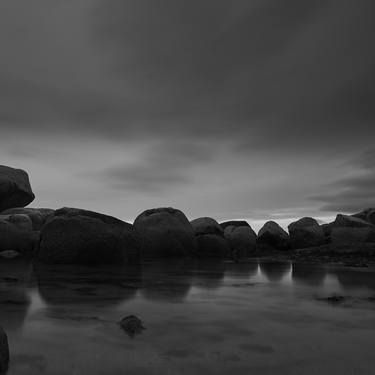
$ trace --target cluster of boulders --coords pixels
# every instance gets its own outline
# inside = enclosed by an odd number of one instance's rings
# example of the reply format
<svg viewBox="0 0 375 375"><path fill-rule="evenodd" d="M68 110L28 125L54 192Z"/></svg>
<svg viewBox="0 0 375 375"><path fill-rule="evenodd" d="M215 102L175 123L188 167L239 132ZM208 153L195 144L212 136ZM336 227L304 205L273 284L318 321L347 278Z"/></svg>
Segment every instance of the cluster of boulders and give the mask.
<svg viewBox="0 0 375 375"><path fill-rule="evenodd" d="M375 246L375 209L368 209L352 216L339 214L334 222L321 225L314 218L305 217L290 224L287 232L274 221L267 221L257 235L246 221L228 221L220 223L209 217L202 217L189 221L182 211L172 208L157 208L144 211L135 220L133 225L110 216L86 210L74 208L48 209L25 208L34 198L27 172L0 165L0 255L9 257L21 254L32 257L35 262L54 264L120 264L134 262L149 258L195 257L200 258L231 258L235 260L261 254L270 251L288 251L326 247L339 248Z"/></svg>

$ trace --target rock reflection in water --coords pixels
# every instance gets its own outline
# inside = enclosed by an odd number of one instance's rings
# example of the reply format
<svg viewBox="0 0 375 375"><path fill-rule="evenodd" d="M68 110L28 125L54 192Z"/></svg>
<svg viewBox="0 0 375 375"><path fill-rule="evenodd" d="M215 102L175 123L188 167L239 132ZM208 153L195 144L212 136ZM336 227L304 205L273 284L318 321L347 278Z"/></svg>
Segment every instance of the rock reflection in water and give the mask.
<svg viewBox="0 0 375 375"><path fill-rule="evenodd" d="M232 263L232 262L226 264L225 276L231 278L237 279L248 278L254 277L257 274L258 270L258 262L252 262Z"/></svg>
<svg viewBox="0 0 375 375"><path fill-rule="evenodd" d="M262 260L259 264L260 270L263 276L264 275L269 281L274 282L278 282L282 280L284 276L286 276L290 271L291 267L291 263L289 262L272 262L266 261L262 262Z"/></svg>
<svg viewBox="0 0 375 375"><path fill-rule="evenodd" d="M147 263L142 266L142 284L141 295L146 299L157 301L182 301L188 294L192 284L192 263L183 259L170 262L165 262Z"/></svg>
<svg viewBox="0 0 375 375"><path fill-rule="evenodd" d="M194 281L194 285L201 289L216 289L222 286L223 281L225 276L225 272L226 266L222 261L214 261L216 260L209 261L201 260L195 262L194 267L194 275L193 279Z"/></svg>
<svg viewBox="0 0 375 375"><path fill-rule="evenodd" d="M16 329L21 327L27 315L30 303L28 292L31 286L32 280L32 270L30 262L14 260L2 260L0 263L0 320L1 324L8 329Z"/></svg>
<svg viewBox="0 0 375 375"><path fill-rule="evenodd" d="M375 293L375 280L374 273L365 269L360 270L346 269L339 268L337 269L330 269L330 274L336 276L338 281L343 289L347 290L364 289L368 289Z"/></svg>
<svg viewBox="0 0 375 375"><path fill-rule="evenodd" d="M323 284L327 273L325 267L320 265L302 264L297 263L293 263L292 268L292 278L293 282L297 282L313 286L318 286Z"/></svg>
<svg viewBox="0 0 375 375"><path fill-rule="evenodd" d="M79 266L47 266L39 265L34 268L40 295L45 302L49 305L78 304L93 304L103 306L113 305L134 298L141 283L141 268L136 266L128 267L115 267L111 266L93 267L94 268Z"/></svg>

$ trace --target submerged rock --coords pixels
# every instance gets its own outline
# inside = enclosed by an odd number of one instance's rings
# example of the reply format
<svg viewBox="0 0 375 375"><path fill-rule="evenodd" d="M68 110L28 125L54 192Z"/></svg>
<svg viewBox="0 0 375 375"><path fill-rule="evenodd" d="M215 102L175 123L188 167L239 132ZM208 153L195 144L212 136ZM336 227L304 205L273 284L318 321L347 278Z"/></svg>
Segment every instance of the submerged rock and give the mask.
<svg viewBox="0 0 375 375"><path fill-rule="evenodd" d="M272 221L267 221L264 225L260 230L258 234L257 241L257 245L259 248L279 250L287 250L289 247L289 237L288 233L279 226L276 222Z"/></svg>
<svg viewBox="0 0 375 375"><path fill-rule="evenodd" d="M0 212L9 208L18 207L23 207L27 205L33 201L35 197L32 191L28 175L26 172L20 169L16 169L9 167L0 165Z"/></svg>
<svg viewBox="0 0 375 375"><path fill-rule="evenodd" d="M182 211L172 208L157 208L146 210L137 217L134 222L134 226L142 236L143 242L143 256L146 258L157 258L182 257L191 256L196 250L196 242L193 230L188 220Z"/></svg>
<svg viewBox="0 0 375 375"><path fill-rule="evenodd" d="M131 337L135 337L135 335L142 333L142 332L145 328L142 322L139 318L134 315L129 315L122 319L119 323L119 324L124 331Z"/></svg>
<svg viewBox="0 0 375 375"><path fill-rule="evenodd" d="M290 224L288 227L290 239L290 244L293 249L298 249L312 247L316 246L320 246L326 243L326 239L323 228L321 227L315 219L309 217L305 217L301 219Z"/></svg>
<svg viewBox="0 0 375 375"><path fill-rule="evenodd" d="M138 234L132 225L110 216L90 211L73 208L63 208L55 211L53 216L42 229L39 250L36 255L36 260L43 263L56 264L120 264L140 260L141 240Z"/></svg>
<svg viewBox="0 0 375 375"><path fill-rule="evenodd" d="M7 336L3 329L0 326L0 372L1 374L7 371L9 363L9 348Z"/></svg>
<svg viewBox="0 0 375 375"><path fill-rule="evenodd" d="M212 218L206 217L203 217L192 220L191 222L196 238L198 246L197 251L195 255L201 258L220 258L229 257L230 253L230 246L228 241L224 237L224 232L222 228L217 221Z"/></svg>

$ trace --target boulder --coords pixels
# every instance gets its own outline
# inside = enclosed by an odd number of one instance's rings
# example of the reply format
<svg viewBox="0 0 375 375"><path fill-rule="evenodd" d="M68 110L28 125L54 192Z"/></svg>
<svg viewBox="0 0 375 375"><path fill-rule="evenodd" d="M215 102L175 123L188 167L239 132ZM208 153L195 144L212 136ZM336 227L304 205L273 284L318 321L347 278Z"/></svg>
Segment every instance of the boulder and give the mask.
<svg viewBox="0 0 375 375"><path fill-rule="evenodd" d="M375 208L368 208L356 214L352 215L352 216L363 220L375 225Z"/></svg>
<svg viewBox="0 0 375 375"><path fill-rule="evenodd" d="M224 237L224 231L217 221L212 218L206 217L203 217L192 220L191 222L197 241L198 246L196 254L199 258L220 258L229 257L230 253L230 246L228 242Z"/></svg>
<svg viewBox="0 0 375 375"><path fill-rule="evenodd" d="M35 257L36 261L41 263L56 264L122 264L139 260L141 248L141 241L140 237L132 225L110 216L90 211L73 208L64 208L56 210L52 218L42 227L39 249Z"/></svg>
<svg viewBox="0 0 375 375"><path fill-rule="evenodd" d="M6 372L8 368L9 360L9 349L7 336L3 329L0 326L0 373L2 374Z"/></svg>
<svg viewBox="0 0 375 375"><path fill-rule="evenodd" d="M27 205L33 201L35 197L32 191L29 180L28 174L24 171L20 169L16 169L9 167L0 165L0 212L9 208L18 207L23 207Z"/></svg>
<svg viewBox="0 0 375 375"><path fill-rule="evenodd" d="M53 216L53 214L55 210L46 208L12 208L6 210L1 213L1 215L7 215L22 214L26 215L31 219L33 227L33 230L39 231L48 219Z"/></svg>
<svg viewBox="0 0 375 375"><path fill-rule="evenodd" d="M250 226L247 221L241 220L230 220L232 221L227 221L220 223L220 225L224 231L228 226L243 227L250 227Z"/></svg>
<svg viewBox="0 0 375 375"><path fill-rule="evenodd" d="M208 234L214 234L222 236L224 235L224 231L223 229L215 219L208 217L200 217L202 218L198 218L191 221L191 225L193 228L195 235Z"/></svg>
<svg viewBox="0 0 375 375"><path fill-rule="evenodd" d="M156 208L154 209L146 210L137 217L134 222L134 226L141 235L144 242L143 249L143 256L150 258L177 257L182 257L191 256L196 250L196 242L193 230L188 220L182 211L172 208Z"/></svg>
<svg viewBox="0 0 375 375"><path fill-rule="evenodd" d="M361 228L372 227L374 226L370 223L366 221L359 218L347 215L339 214L338 213L335 220L332 225L333 229L335 227L340 227Z"/></svg>
<svg viewBox="0 0 375 375"><path fill-rule="evenodd" d="M276 222L272 221L267 221L264 225L260 230L258 234L257 241L257 247L265 249L278 250L287 250L289 247L289 237L288 233L279 226Z"/></svg>
<svg viewBox="0 0 375 375"><path fill-rule="evenodd" d="M31 219L27 215L19 214L15 214L13 215L0 215L0 251L15 251L22 253L32 252L37 246L39 239L39 232L33 230Z"/></svg>
<svg viewBox="0 0 375 375"><path fill-rule="evenodd" d="M219 258L221 259L230 256L230 249L229 245L227 241L224 237L218 235L212 234L204 234L196 236L198 248L196 254L197 258Z"/></svg>
<svg viewBox="0 0 375 375"><path fill-rule="evenodd" d="M250 226L245 222L248 225L240 226L227 226L224 231L224 236L229 243L231 250L233 259L236 259L250 256L256 249L256 234Z"/></svg>
<svg viewBox="0 0 375 375"><path fill-rule="evenodd" d="M331 234L331 242L333 246L345 246L358 245L356 244L375 242L375 228L367 227L333 227Z"/></svg>
<svg viewBox="0 0 375 375"><path fill-rule="evenodd" d="M288 226L291 248L295 249L299 249L318 246L325 244L326 238L322 227L318 223L315 219L309 217L305 217L301 219L292 223Z"/></svg>

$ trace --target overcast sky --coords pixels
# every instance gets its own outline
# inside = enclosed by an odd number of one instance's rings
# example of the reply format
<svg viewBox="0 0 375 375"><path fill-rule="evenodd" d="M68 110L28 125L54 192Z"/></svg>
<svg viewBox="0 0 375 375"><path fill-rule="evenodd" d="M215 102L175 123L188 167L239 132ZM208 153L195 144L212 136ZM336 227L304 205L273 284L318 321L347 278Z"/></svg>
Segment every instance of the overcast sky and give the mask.
<svg viewBox="0 0 375 375"><path fill-rule="evenodd" d="M375 21L375 2L371 0L185 0L1 0L0 6L0 163L28 170L36 198L31 206L57 208L63 206L87 208L132 221L144 209L161 206L173 206L181 209L190 217L211 216L217 219L248 218L256 225L269 218L284 222L306 215L327 219L337 212L353 212L375 205Z"/></svg>

